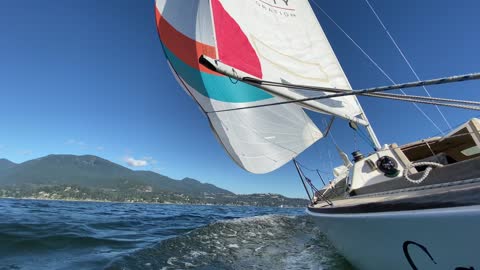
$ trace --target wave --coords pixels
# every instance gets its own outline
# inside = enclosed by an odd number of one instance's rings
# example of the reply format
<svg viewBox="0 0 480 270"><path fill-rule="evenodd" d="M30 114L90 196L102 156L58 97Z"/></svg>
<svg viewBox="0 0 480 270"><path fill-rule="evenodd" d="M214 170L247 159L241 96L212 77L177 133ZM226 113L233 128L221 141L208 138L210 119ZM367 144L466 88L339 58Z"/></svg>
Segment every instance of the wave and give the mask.
<svg viewBox="0 0 480 270"><path fill-rule="evenodd" d="M161 269L165 270L193 268L198 269L333 269L352 269L348 262L336 252L334 248L314 225L313 221L307 216L291 216L269 215L267 216L243 218L225 221L220 221L192 231L184 235L166 240L152 246L140 250L113 262L107 269L113 270L120 269L126 270L141 269Z"/></svg>
<svg viewBox="0 0 480 270"><path fill-rule="evenodd" d="M30 252L40 252L46 250L65 249L67 248L71 250L75 249L94 248L103 246L113 248L121 248L131 246L136 242L134 241L123 238L105 238L82 232L84 230L77 230L77 232L66 232L64 227L61 231L60 229L47 226L41 229L35 228L36 224L11 227L11 230L6 230L4 225L0 234L0 241L3 242L0 250L3 255L11 254L18 254L18 252L27 250Z"/></svg>

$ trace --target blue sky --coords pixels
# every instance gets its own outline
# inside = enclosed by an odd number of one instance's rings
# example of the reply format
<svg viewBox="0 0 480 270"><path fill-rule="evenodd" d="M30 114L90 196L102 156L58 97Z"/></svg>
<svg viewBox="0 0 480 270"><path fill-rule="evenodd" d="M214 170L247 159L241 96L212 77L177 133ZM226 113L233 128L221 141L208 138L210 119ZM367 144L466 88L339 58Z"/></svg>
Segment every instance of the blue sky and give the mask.
<svg viewBox="0 0 480 270"><path fill-rule="evenodd" d="M0 1L0 156L18 163L49 154L95 154L131 168L153 170L176 179L191 177L240 193L270 192L299 197L305 197L293 166L289 164L277 171L266 175L253 175L243 171L232 162L211 133L207 121L196 106L195 102L182 91L168 69L155 28L153 2L124 0L46 1ZM480 40L478 31L480 2L472 0L459 1L437 0L394 0L388 1L370 0L422 79L426 79L480 71ZM414 81L415 78L389 40L364 1L354 0L315 0L340 25L377 61L396 82ZM360 98L363 106L381 141L403 143L439 133L411 104L365 98ZM352 85L355 89L389 84L390 83L315 6L314 8ZM330 139L325 139L300 156L299 160L309 167L329 171L338 160ZM470 82L429 88L434 96L480 100L479 82ZM336 121L333 133L340 146L348 153L358 147L365 151L369 150L358 138L356 143L345 122ZM441 108L453 126L480 114L476 112ZM436 109L430 106L421 106L429 116L437 122L441 129L448 129ZM311 114L312 118L321 124L323 117ZM423 94L421 90L409 90L413 94Z"/></svg>

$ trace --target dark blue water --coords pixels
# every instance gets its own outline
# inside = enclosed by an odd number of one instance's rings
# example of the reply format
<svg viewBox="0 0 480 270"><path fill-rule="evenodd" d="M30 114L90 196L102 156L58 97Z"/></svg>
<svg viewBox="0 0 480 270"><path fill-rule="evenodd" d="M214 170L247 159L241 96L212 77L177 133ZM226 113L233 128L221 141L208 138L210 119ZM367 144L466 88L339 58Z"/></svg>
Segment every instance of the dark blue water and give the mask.
<svg viewBox="0 0 480 270"><path fill-rule="evenodd" d="M184 269L351 269L347 262L339 255L305 215L303 209L211 206L193 206L72 202L0 199L0 269Z"/></svg>

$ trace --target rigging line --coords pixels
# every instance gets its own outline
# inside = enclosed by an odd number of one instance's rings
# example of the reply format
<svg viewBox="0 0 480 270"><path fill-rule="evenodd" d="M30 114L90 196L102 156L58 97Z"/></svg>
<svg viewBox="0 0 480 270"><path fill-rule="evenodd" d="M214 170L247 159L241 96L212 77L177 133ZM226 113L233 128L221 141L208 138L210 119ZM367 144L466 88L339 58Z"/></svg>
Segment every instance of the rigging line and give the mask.
<svg viewBox="0 0 480 270"><path fill-rule="evenodd" d="M357 136L358 136L357 132L354 130L352 130L353 134L353 140L355 149L359 149L358 144Z"/></svg>
<svg viewBox="0 0 480 270"><path fill-rule="evenodd" d="M415 145L402 145L398 146L398 145L395 147L391 146L390 149L394 150L398 149L402 150L409 149L413 146L416 145L425 144L427 141L431 146L435 146L436 144L441 142L446 139L451 139L469 136L475 136L476 132L464 132L466 133L455 134L445 137L439 137L437 138L433 137L425 139L425 138L417 140L414 144ZM464 122L453 129L457 128L463 124L465 124L465 122Z"/></svg>
<svg viewBox="0 0 480 270"><path fill-rule="evenodd" d="M324 188L326 185L326 184L322 176L321 175L320 171L319 170L315 171L317 172L317 174L319 177L323 185Z"/></svg>
<svg viewBox="0 0 480 270"><path fill-rule="evenodd" d="M309 124L307 128L309 132L311 140L312 140L312 144L314 144L314 147L320 157L320 150L318 149L318 145L315 143L316 141L313 135L312 128ZM303 114L305 122L306 123L308 123L308 117L307 113L303 110ZM324 136L322 132L320 131L322 133L322 137ZM313 121L311 122L315 125L313 122Z"/></svg>
<svg viewBox="0 0 480 270"><path fill-rule="evenodd" d="M454 103L472 105L480 105L480 102L474 101L463 100L451 99L442 98L418 96L412 95L407 95L407 96L395 94L385 93L377 93L375 94L366 94L369 95L381 96L390 97L398 97L415 99L420 100L433 101L437 101L449 103Z"/></svg>
<svg viewBox="0 0 480 270"><path fill-rule="evenodd" d="M321 157L322 152L320 150L318 144L314 143L313 144L315 145L313 146L318 155L318 157ZM310 134L313 142L314 142L315 142L314 137L312 133L312 132L311 128L308 128ZM305 111L304 113L305 121L307 121L307 118L308 116ZM306 169L308 170L314 172L312 171L317 171L318 174L318 169L312 170L314 169ZM329 130L331 126L327 128L327 133L328 135ZM333 119L334 121L335 117L333 117L331 123L332 125L333 123ZM299 165L303 167L303 165L301 164ZM325 135L324 133L323 138Z"/></svg>
<svg viewBox="0 0 480 270"><path fill-rule="evenodd" d="M454 125L452 130L454 130L461 126L462 125L466 123L463 121L461 122L460 122ZM470 133L464 133L460 135L467 134L474 134L474 132L468 132ZM480 115L478 115L473 118L480 118ZM436 136L441 134L435 134L435 136ZM448 130L445 131L448 132Z"/></svg>
<svg viewBox="0 0 480 270"><path fill-rule="evenodd" d="M353 129L354 133L354 134L358 134L361 139L369 146L373 148L375 151L375 144L370 140L368 135L360 129ZM357 142L355 142L356 145L355 149L359 149L358 146Z"/></svg>
<svg viewBox="0 0 480 270"><path fill-rule="evenodd" d="M303 173L298 165L298 164L294 158L293 161L293 162L296 168L298 174L300 178L306 192L310 202L312 202L312 198L313 199L310 195L310 194L306 186Z"/></svg>
<svg viewBox="0 0 480 270"><path fill-rule="evenodd" d="M331 120L329 122L326 127L326 130L324 132L324 136L328 136L330 133L333 125L336 118L335 116L332 116Z"/></svg>
<svg viewBox="0 0 480 270"><path fill-rule="evenodd" d="M398 51L412 72L416 78L416 79L420 81L421 80L413 67L410 62L407 58L404 53L401 49L398 44L389 31L373 7L368 0L365 0L370 9L373 13L384 30ZM444 114L440 109L438 105L434 105L451 131L452 127L450 123L447 119ZM423 88L425 92L426 92L429 97L432 97L430 93L424 85Z"/></svg>
<svg viewBox="0 0 480 270"><path fill-rule="evenodd" d="M315 169L313 169L308 167L302 163L300 162L296 159L295 159L299 166L304 169L308 171L314 172L315 171L317 170Z"/></svg>
<svg viewBox="0 0 480 270"><path fill-rule="evenodd" d="M323 170L317 169L313 169L306 166L300 162L296 159L295 159L298 165L302 168L308 171L314 172L319 171L326 174L329 174L329 172Z"/></svg>
<svg viewBox="0 0 480 270"><path fill-rule="evenodd" d="M459 82L474 80L480 80L480 73L472 73L466 74L452 76L419 81L410 82L390 85L377 87L365 88L357 90L343 89L315 86L294 84L277 82L273 81L262 80L250 77L244 77L240 79L247 83L252 84L268 86L286 87L294 89L299 89L311 91L316 91L332 93L343 93L352 92L353 94L361 92L381 92L395 90L399 89L400 90L408 88L413 88L423 86L434 85L438 85Z"/></svg>
<svg viewBox="0 0 480 270"><path fill-rule="evenodd" d="M343 151L339 146L333 134L333 132L330 132L329 135L329 137L334 145L337 151L338 152L342 151L343 153Z"/></svg>
<svg viewBox="0 0 480 270"><path fill-rule="evenodd" d="M375 94L368 94L364 96L387 99L393 100L410 102L415 103L425 104L432 105L437 105L447 107L451 107L461 109L473 110L480 111L480 106L475 106L459 104L437 101L419 100L412 98L406 97L399 95L395 97L396 96L387 96Z"/></svg>
<svg viewBox="0 0 480 270"><path fill-rule="evenodd" d="M362 52L377 68L384 76L394 84L395 84L395 82L378 64L364 51L361 46L352 39L346 32L343 28L338 25L335 20L326 13L315 0L312 0L312 1L316 7L331 20L342 33ZM443 134L443 132L435 122L426 114L424 110L420 108L417 104L413 103L417 110L419 110L428 121ZM406 94L401 88L400 91L401 93L406 95Z"/></svg>
<svg viewBox="0 0 480 270"><path fill-rule="evenodd" d="M335 139L332 132L330 132L329 137L332 141L334 145L337 149L341 149Z"/></svg>
<svg viewBox="0 0 480 270"><path fill-rule="evenodd" d="M334 168L332 160L333 160L331 154L330 150L331 149L327 148L327 152L329 159L330 171L333 172L334 170Z"/></svg>
<svg viewBox="0 0 480 270"><path fill-rule="evenodd" d="M395 86L390 86L366 89L362 90L354 91L336 91L336 94L326 95L293 100L289 100L264 104L248 106L237 108L228 109L212 111L206 113L217 113L249 109L265 107L277 105L282 105L317 100L326 99L345 96L356 95L363 95L378 98L386 98L388 97L381 96L371 95L378 92L392 90L393 87L394 89L402 85L393 85ZM423 84L427 82L436 82L436 84L457 81L461 81L475 79L480 79L480 74L469 74L471 75L457 76L449 78L439 79L421 82L409 83L403 85L419 84ZM465 106L461 105L457 105L445 103L433 103L431 102L427 103L427 101L415 100L411 98L406 94L403 98L397 97L392 97L389 99L410 101L414 104L418 103L435 104L445 106L455 107L464 109L468 109L477 110L478 107ZM445 133L437 126L438 130L443 134ZM334 89L331 91L335 91Z"/></svg>
<svg viewBox="0 0 480 270"><path fill-rule="evenodd" d="M354 131L359 134L359 137L363 139L365 143L366 143L375 150L375 145L369 138L368 134L366 134L363 130L359 128L359 129Z"/></svg>
<svg viewBox="0 0 480 270"><path fill-rule="evenodd" d="M480 74L470 74L430 80L416 82L412 82L389 86L385 86L374 88L364 89L355 91L349 90L300 85L279 83L278 82L257 80L249 77L244 78L243 80L251 84L272 86L279 87L284 87L286 86L292 89L299 89L311 91L317 91L333 93L350 93L367 96L385 98L390 98L396 100L400 100L416 102L416 100L431 101L436 101L446 103L452 103L474 105L480 105L480 102L463 100L421 96L409 95L402 95L386 93L378 93L381 91L387 91L400 88L416 87L423 85L431 85L449 83L475 79L480 79ZM434 104L435 106L435 103L418 101L417 103ZM374 94L361 94L361 92L376 93ZM459 107L462 108L469 109L464 107ZM330 95L325 97L331 97Z"/></svg>

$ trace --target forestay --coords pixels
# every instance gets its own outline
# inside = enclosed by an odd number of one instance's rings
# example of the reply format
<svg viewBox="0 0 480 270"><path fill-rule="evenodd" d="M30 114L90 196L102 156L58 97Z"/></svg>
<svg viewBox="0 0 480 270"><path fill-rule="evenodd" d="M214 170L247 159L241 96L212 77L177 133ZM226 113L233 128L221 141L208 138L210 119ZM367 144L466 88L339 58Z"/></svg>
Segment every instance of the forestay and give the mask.
<svg viewBox="0 0 480 270"><path fill-rule="evenodd" d="M233 80L209 70L198 63L199 56L205 55L264 80L350 89L348 82L307 0L156 0L157 26L166 56L174 74L187 93L193 97L204 112L208 112L276 102L281 100L253 86ZM265 173L275 170L296 156L322 137L322 134L300 106L293 104L246 110L207 114L213 131L226 150L239 166L253 173ZM355 97L341 97L336 99L318 101L320 106L325 106L329 112L342 117L355 117L362 112ZM294 91L286 88L281 91Z"/></svg>

